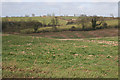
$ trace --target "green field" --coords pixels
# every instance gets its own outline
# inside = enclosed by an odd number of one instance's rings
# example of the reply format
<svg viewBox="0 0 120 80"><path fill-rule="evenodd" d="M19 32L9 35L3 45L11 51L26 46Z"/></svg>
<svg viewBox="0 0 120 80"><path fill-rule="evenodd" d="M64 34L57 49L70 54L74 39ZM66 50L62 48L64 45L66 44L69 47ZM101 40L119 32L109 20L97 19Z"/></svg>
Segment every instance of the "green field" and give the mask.
<svg viewBox="0 0 120 80"><path fill-rule="evenodd" d="M117 25L118 27L118 22L117 18L104 18L104 19L107 24L107 28L105 28L102 24L96 27L103 27L99 29L98 28L94 29L92 29L92 23L89 21L85 23L85 28L87 29L91 28L91 30L79 30L83 28L81 24L73 24L67 25L68 20L71 19L76 19L79 17L60 17L59 15L58 19L60 25L56 25L56 29L51 26L44 27L42 26L38 28L37 32L34 32L34 27L36 26L29 25L27 25L33 21L31 20L36 20L40 23L41 23L45 22L46 24L50 23L50 22L53 17L20 17L2 18L3 23L4 21L4 26L1 27L4 28L2 36L2 74L3 78L118 78L118 32ZM76 31L72 30L70 30L73 26ZM35 24L37 23L33 23L31 24Z"/></svg>
<svg viewBox="0 0 120 80"><path fill-rule="evenodd" d="M3 60L2 64L3 74L3 78L14 78L12 77L20 78L24 78L22 77L29 78L78 78L118 78L118 36L110 37L88 38L76 38L74 35L72 39L69 38L71 37L64 39L66 38L61 39L61 37L50 37L52 38L42 36L38 34L26 35L3 34L3 38L2 45L3 43L2 54L2 60ZM68 33L65 34L65 31L64 34L67 35Z"/></svg>

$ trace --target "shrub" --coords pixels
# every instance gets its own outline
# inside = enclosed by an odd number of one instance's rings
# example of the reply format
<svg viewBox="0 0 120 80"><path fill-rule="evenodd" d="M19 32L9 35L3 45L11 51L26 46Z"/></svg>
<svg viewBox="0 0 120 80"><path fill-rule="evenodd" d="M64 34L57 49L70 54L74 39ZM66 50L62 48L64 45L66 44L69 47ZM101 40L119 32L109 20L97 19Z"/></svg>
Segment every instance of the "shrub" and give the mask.
<svg viewBox="0 0 120 80"><path fill-rule="evenodd" d="M57 30L57 27L55 27L59 25L59 22L57 17L56 17L50 20L52 21L47 25L50 26L48 25L52 25L53 29L56 30Z"/></svg>
<svg viewBox="0 0 120 80"><path fill-rule="evenodd" d="M107 23L104 23L102 24L104 28L107 28Z"/></svg>
<svg viewBox="0 0 120 80"><path fill-rule="evenodd" d="M28 22L24 21L11 21L5 20L7 21L2 21L2 28L3 32L13 32L14 31L15 32L19 32L24 29L33 28L34 28L34 32L37 32L38 28L42 26L42 23L37 21L26 21ZM10 31L8 31L8 30L9 30Z"/></svg>
<svg viewBox="0 0 120 80"><path fill-rule="evenodd" d="M92 25L92 28L95 29L97 29L95 28L99 25L101 25L102 21L98 24L97 23L100 19L96 16L94 16L91 21Z"/></svg>
<svg viewBox="0 0 120 80"><path fill-rule="evenodd" d="M41 27L42 27L42 23L37 21L31 21L30 25L31 23L30 27L31 25L34 29L34 32L37 32L38 28Z"/></svg>
<svg viewBox="0 0 120 80"><path fill-rule="evenodd" d="M75 25L74 27L73 25L70 30L73 31L77 30L76 29Z"/></svg>
<svg viewBox="0 0 120 80"><path fill-rule="evenodd" d="M34 32L37 32L38 28L38 26L34 26Z"/></svg>

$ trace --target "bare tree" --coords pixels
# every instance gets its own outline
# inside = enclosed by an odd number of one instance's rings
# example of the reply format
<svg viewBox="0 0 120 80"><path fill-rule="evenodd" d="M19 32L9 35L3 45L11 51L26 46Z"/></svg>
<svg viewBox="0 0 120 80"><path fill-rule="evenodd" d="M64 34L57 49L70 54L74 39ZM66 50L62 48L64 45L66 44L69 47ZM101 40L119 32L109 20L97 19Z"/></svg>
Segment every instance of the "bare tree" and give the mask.
<svg viewBox="0 0 120 80"><path fill-rule="evenodd" d="M52 14L53 18L55 15L53 12Z"/></svg>
<svg viewBox="0 0 120 80"><path fill-rule="evenodd" d="M55 18L55 25L58 26L59 24L58 18L56 16Z"/></svg>
<svg viewBox="0 0 120 80"><path fill-rule="evenodd" d="M43 20L43 24L42 22L44 28L46 26L46 22L44 18Z"/></svg>
<svg viewBox="0 0 120 80"><path fill-rule="evenodd" d="M55 25L55 21L54 17L51 21L52 26L54 27Z"/></svg>
<svg viewBox="0 0 120 80"><path fill-rule="evenodd" d="M58 18L56 17L52 19L51 22L52 25L55 30L58 29L56 27L59 23Z"/></svg>
<svg viewBox="0 0 120 80"><path fill-rule="evenodd" d="M85 25L88 21L87 17L79 17L76 21L76 22L79 26L80 23L82 26L83 31L85 29Z"/></svg>

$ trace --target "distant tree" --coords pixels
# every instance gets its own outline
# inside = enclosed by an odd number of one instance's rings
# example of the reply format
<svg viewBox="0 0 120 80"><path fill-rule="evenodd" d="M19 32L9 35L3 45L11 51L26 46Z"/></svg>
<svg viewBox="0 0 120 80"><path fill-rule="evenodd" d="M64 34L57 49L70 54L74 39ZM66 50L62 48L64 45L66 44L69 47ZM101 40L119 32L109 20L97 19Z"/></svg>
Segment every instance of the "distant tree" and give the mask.
<svg viewBox="0 0 120 80"><path fill-rule="evenodd" d="M53 18L55 15L53 12L52 14Z"/></svg>
<svg viewBox="0 0 120 80"><path fill-rule="evenodd" d="M47 26L46 25L45 19L43 19L43 27Z"/></svg>
<svg viewBox="0 0 120 80"><path fill-rule="evenodd" d="M30 16L26 14L25 17L29 17Z"/></svg>
<svg viewBox="0 0 120 80"><path fill-rule="evenodd" d="M58 26L59 24L58 18L56 16L55 18L55 25Z"/></svg>
<svg viewBox="0 0 120 80"><path fill-rule="evenodd" d="M32 14L32 17L35 17L35 14Z"/></svg>
<svg viewBox="0 0 120 80"><path fill-rule="evenodd" d="M51 25L52 25L54 29L58 29L56 27L59 23L58 18L56 17L51 20Z"/></svg>
<svg viewBox="0 0 120 80"><path fill-rule="evenodd" d="M55 19L54 17L51 21L52 26L54 27L55 25Z"/></svg>
<svg viewBox="0 0 120 80"><path fill-rule="evenodd" d="M76 22L79 26L80 23L82 26L83 31L85 29L85 25L88 21L87 17L79 17L76 21Z"/></svg>
<svg viewBox="0 0 120 80"><path fill-rule="evenodd" d="M114 17L114 15L112 14L109 15L112 17Z"/></svg>
<svg viewBox="0 0 120 80"><path fill-rule="evenodd" d="M102 24L102 22L100 18L96 16L93 16L91 20L93 30L94 29L96 29L96 25L97 26ZM99 20L99 24L97 24L98 22Z"/></svg>
<svg viewBox="0 0 120 80"><path fill-rule="evenodd" d="M34 29L35 34L37 32L39 27L42 27L42 23L34 20L33 22L32 20L32 25Z"/></svg>
<svg viewBox="0 0 120 80"><path fill-rule="evenodd" d="M49 14L47 14L47 16L52 16Z"/></svg>
<svg viewBox="0 0 120 80"><path fill-rule="evenodd" d="M88 15L84 14L79 15L82 17L86 17Z"/></svg>
<svg viewBox="0 0 120 80"><path fill-rule="evenodd" d="M105 22L102 24L104 28L107 28L107 23Z"/></svg>
<svg viewBox="0 0 120 80"><path fill-rule="evenodd" d="M9 16L6 16L7 19Z"/></svg>
<svg viewBox="0 0 120 80"><path fill-rule="evenodd" d="M102 17L99 17L99 22L100 20L103 28L107 28L108 25L104 17L100 16Z"/></svg>

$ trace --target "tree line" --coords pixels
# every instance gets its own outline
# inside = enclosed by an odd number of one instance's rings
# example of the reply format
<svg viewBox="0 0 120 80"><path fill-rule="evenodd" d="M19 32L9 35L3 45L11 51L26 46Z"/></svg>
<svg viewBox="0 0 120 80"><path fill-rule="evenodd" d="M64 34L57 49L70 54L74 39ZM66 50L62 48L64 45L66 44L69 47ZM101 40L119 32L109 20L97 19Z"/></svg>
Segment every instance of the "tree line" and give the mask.
<svg viewBox="0 0 120 80"><path fill-rule="evenodd" d="M4 32L11 31L17 31L18 29L18 33L21 29L22 30L30 28L33 28L35 33L39 31L37 30L41 27L52 27L54 31L58 31L57 26L60 26L59 17L54 17L56 16L52 17L49 23L47 25L46 22L43 18L43 20L44 21L40 22L36 20L22 21L9 21L6 17L6 20L2 21L2 28L3 32L6 31ZM73 31L77 30L77 31L81 30L85 31L86 30L93 30L97 29L106 28L108 27L108 24L104 21L106 21L104 17L99 17L95 16L89 17L85 16L87 17L83 16L85 17L78 17L76 20L72 21L68 21L66 25L75 24L79 26L82 25L82 29L77 29L76 26L72 26L71 29L68 30ZM90 23L92 23L89 25L93 28L88 28L87 29L86 24ZM98 25L102 25L103 26L98 28L97 26L100 26Z"/></svg>

